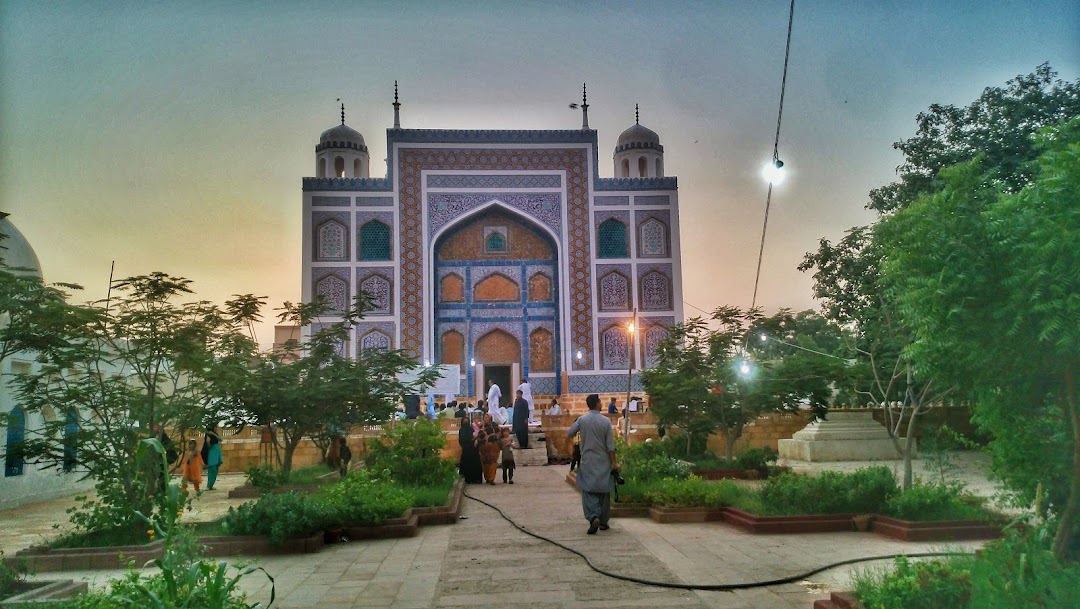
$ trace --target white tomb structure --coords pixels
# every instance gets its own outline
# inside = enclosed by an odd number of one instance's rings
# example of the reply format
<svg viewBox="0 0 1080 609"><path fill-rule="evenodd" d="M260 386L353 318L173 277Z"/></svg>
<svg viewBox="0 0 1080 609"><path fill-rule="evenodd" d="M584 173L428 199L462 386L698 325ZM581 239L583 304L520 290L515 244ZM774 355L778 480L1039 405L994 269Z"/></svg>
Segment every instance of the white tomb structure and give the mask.
<svg viewBox="0 0 1080 609"><path fill-rule="evenodd" d="M806 461L837 461L888 460L901 458L885 427L873 419L870 412L849 412L835 411L828 413L827 420L814 421L788 439L778 440L779 455L783 459ZM906 438L898 438L902 445Z"/></svg>

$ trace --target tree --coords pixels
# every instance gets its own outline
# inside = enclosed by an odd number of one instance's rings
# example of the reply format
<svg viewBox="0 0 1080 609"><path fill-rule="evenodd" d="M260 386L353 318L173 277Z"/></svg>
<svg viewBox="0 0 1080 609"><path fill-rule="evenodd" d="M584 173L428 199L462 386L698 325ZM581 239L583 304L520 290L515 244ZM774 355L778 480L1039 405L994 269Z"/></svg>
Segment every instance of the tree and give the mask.
<svg viewBox="0 0 1080 609"><path fill-rule="evenodd" d="M932 370L913 360L918 352L906 348L916 339L900 313L891 284L893 279L882 274L883 257L892 243L880 234L879 224L854 228L836 244L822 238L817 251L807 254L799 269L814 272L814 291L826 317L851 331L858 364L851 390L882 409L890 433L905 462L905 488L911 483L911 444L920 414L956 391L930 376ZM1080 83L1062 82L1045 63L1031 74L1010 80L1004 88L988 87L976 101L964 108L935 104L919 115L916 136L893 145L904 154L904 162L898 169L900 180L871 192L868 207L885 217L908 207L917 199L942 188L941 170L962 161L976 161L993 185L1005 192L1016 192L1032 180L1031 160L1039 153L1029 138L1036 130L1080 113ZM908 436L908 446L897 443L901 432Z"/></svg>
<svg viewBox="0 0 1080 609"><path fill-rule="evenodd" d="M941 172L941 188L883 222L882 233L887 239L885 274L893 280L900 309L916 336L907 349L924 369L970 390L978 399L977 421L993 433L991 448L996 472L1027 501L1033 501L1041 484L1059 523L1052 549L1058 557L1080 558L1080 409L1076 390L1080 356L1080 117L1057 128L1048 128L1031 145L1042 152L1035 163L1023 168L1030 177L1022 189L1012 193L996 169L988 172L982 157Z"/></svg>
<svg viewBox="0 0 1080 609"><path fill-rule="evenodd" d="M398 379L402 373L417 367L415 359L405 351L392 349L368 351L355 358L348 357L345 347L352 329L361 318L370 301L366 295L362 296L333 323L319 321L331 312L328 303L321 297L310 303L284 303L278 321L310 329L307 342L289 341L281 352L261 353L253 342L235 341L236 350L229 361L244 361L247 365L238 373L221 374L217 385L219 393L234 411L234 424L273 424L277 431L275 441L280 440L283 448L282 470L287 474L291 472L295 450L303 439L326 433L328 428L337 429L351 424L385 422L406 394L419 392L420 387L433 383L438 373L434 367L423 370L414 383L407 383Z"/></svg>
<svg viewBox="0 0 1080 609"><path fill-rule="evenodd" d="M832 379L829 365L795 355L763 357L772 345L754 345L754 339L765 329L777 330L794 319L786 311L764 320L756 310L744 311L735 307L718 307L707 321L697 317L677 326L658 344L655 367L643 372L643 381L659 423L680 428L686 437L688 454L694 438L702 438L719 429L726 439L726 459L732 460L735 442L742 434L744 427L762 413L772 411L796 411L806 405L818 415L822 414L831 394Z"/></svg>
<svg viewBox="0 0 1080 609"><path fill-rule="evenodd" d="M150 515L153 500L163 488L164 473L140 440L157 435L157 426L184 433L186 429L203 427L217 407L203 374L223 339L246 320L231 318L206 302L178 303L179 299L191 293L188 280L158 273L119 280L113 284L110 298L84 306L52 306L40 325L52 338L39 345L40 372L17 376L14 383L25 410L39 414L44 421L43 427L29 434L23 452L48 467L71 467L75 464L84 478L94 479L98 498L85 502L72 521L88 531L138 526L133 509Z"/></svg>

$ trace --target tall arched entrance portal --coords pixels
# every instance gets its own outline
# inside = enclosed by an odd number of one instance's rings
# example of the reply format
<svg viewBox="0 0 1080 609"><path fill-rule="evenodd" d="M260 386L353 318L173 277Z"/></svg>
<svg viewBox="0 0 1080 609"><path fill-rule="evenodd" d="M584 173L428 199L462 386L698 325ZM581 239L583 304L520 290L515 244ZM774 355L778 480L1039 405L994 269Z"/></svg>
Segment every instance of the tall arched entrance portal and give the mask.
<svg viewBox="0 0 1080 609"><path fill-rule="evenodd" d="M551 379L541 384L557 387L559 375L559 303L558 250L551 236L538 225L519 213L496 204L461 220L439 236L434 245L434 307L435 351L439 363L460 365L463 373L461 394L486 395L487 380L494 380L501 386L504 404L513 400L513 390L526 374L534 385L541 379Z"/></svg>

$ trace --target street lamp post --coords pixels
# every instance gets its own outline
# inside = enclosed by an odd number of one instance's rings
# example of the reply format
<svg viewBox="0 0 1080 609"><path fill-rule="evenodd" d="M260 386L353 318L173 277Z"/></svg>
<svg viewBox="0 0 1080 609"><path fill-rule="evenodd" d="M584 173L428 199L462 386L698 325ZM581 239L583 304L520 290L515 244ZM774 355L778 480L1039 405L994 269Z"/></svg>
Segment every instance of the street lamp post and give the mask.
<svg viewBox="0 0 1080 609"><path fill-rule="evenodd" d="M637 308L633 309L633 317L627 328L629 336L628 378L626 398L624 405L624 432L624 441L629 445L630 423L630 408L629 408L632 386L632 372L634 365L636 348L635 343L637 324Z"/></svg>

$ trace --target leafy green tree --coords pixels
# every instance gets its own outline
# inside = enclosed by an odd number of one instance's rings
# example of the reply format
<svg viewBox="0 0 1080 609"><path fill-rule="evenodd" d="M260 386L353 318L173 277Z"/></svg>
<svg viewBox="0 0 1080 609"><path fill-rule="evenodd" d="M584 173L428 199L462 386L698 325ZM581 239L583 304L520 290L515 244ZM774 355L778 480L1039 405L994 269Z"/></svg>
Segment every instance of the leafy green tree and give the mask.
<svg viewBox="0 0 1080 609"><path fill-rule="evenodd" d="M891 279L881 269L892 243L880 233L879 224L853 228L836 244L822 238L817 251L807 254L799 269L813 272L815 297L821 302L824 316L849 330L856 355L850 392L884 411L886 425L905 464L904 488L911 486L912 444L920 417L929 407L957 394L954 386L931 376L933 370L914 361L917 352L907 348L916 340L898 308ZM868 207L885 217L911 205L914 201L943 187L939 171L959 162L975 160L1000 191L1015 192L1031 181L1031 161L1039 154L1029 138L1038 129L1080 113L1080 83L1062 82L1046 63L1030 74L1018 76L1001 87L988 87L976 101L964 108L935 104L919 115L917 135L893 145L904 154L898 181L871 192ZM898 443L903 434L908 438L905 444Z"/></svg>
<svg viewBox="0 0 1080 609"><path fill-rule="evenodd" d="M43 367L39 372L17 376L14 383L25 411L39 414L45 422L41 428L28 433L23 453L48 467L67 467L95 481L96 499L85 502L71 520L85 530L111 530L138 526L133 510L150 515L154 498L164 497L164 473L154 454L148 454L141 440L156 436L158 427L183 434L186 429L199 428L216 412L217 403L203 374L224 339L244 320L233 318L206 302L178 302L191 293L188 280L158 273L115 281L108 299L85 306L52 307L42 327L53 336L38 348Z"/></svg>
<svg viewBox="0 0 1080 609"><path fill-rule="evenodd" d="M784 322L780 318L791 321L791 314L784 312L773 318L763 319L757 311L725 306L717 308L707 320L695 318L677 326L658 344L655 367L643 372L643 382L650 397L651 407L659 422L669 427L679 427L686 437L688 454L694 438L703 438L718 430L726 437L726 459L733 459L734 445L746 426L765 411L795 411L806 405L822 415L831 395L834 369L820 363L820 358L812 359L777 353L766 359L765 354L773 345L754 345L755 338L766 328L778 329Z"/></svg>
<svg viewBox="0 0 1080 609"><path fill-rule="evenodd" d="M436 368L423 369L414 383L400 381L401 374L417 367L415 359L405 351L390 349L365 352L354 358L346 354L350 331L362 318L369 299L362 295L338 320L330 323L320 321L332 313L328 304L322 297L310 303L284 303L278 321L308 329L306 342L290 341L279 352L261 353L254 342L237 340L230 362L247 362L240 370L230 364L229 372L219 376L217 386L220 397L229 405L233 424L272 424L277 431L274 441L280 441L283 453L282 470L287 474L291 472L295 451L303 439L327 433L328 428L340 428L353 424L385 422L406 394L419 392L419 388L433 383L438 373Z"/></svg>
<svg viewBox="0 0 1080 609"><path fill-rule="evenodd" d="M893 282L901 311L913 330L915 340L906 348L918 362L936 376L965 387L978 397L978 421L993 433L991 448L996 472L1027 501L1034 500L1038 485L1042 483L1059 524L1053 547L1057 557L1080 557L1080 409L1076 389L1080 356L1080 117L1059 127L1047 129L1031 145L1043 154L1024 170L1031 176L1019 192L1010 192L996 170L987 171L982 157L941 172L941 188L883 223L881 231L887 242L885 273Z"/></svg>

